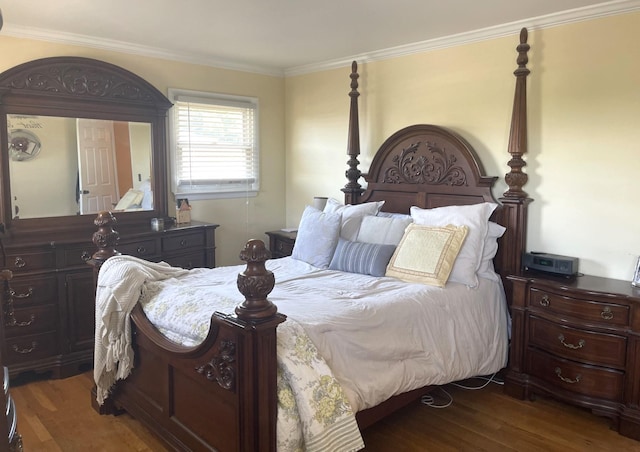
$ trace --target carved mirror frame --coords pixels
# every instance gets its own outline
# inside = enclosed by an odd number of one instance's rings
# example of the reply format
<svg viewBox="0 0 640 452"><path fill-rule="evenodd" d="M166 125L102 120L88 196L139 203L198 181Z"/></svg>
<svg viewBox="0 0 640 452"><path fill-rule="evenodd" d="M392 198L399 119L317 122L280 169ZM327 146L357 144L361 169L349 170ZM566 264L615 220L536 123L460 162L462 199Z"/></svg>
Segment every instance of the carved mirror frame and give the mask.
<svg viewBox="0 0 640 452"><path fill-rule="evenodd" d="M83 215L22 219L12 219L11 186L10 181L7 118L8 114L70 117L151 123L151 143L152 187L154 198L153 210L118 213L118 222L124 226L150 220L154 217L165 217L167 213L167 144L166 115L172 104L159 90L137 75L116 65L89 58L63 56L38 59L19 65L0 74L0 167L2 179L0 202L0 220L9 232L49 231L62 230L86 225L92 228L95 215Z"/></svg>

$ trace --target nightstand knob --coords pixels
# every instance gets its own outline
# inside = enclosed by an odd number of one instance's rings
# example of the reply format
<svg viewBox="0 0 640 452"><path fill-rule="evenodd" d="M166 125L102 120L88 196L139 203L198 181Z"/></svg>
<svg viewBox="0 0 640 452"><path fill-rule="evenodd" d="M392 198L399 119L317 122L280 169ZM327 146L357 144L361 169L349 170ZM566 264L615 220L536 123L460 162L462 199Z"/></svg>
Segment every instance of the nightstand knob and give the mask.
<svg viewBox="0 0 640 452"><path fill-rule="evenodd" d="M609 320L613 319L614 315L610 308L609 307L605 307L601 313L601 317L605 320Z"/></svg>
<svg viewBox="0 0 640 452"><path fill-rule="evenodd" d="M549 306L550 302L548 295L544 295L541 299L539 303L540 303L540 305L545 307Z"/></svg>
<svg viewBox="0 0 640 452"><path fill-rule="evenodd" d="M565 338L561 333L558 337L558 339L562 344L564 346L567 348L575 350L583 348L585 345L585 340L581 338L578 342L578 345L571 344L565 342Z"/></svg>

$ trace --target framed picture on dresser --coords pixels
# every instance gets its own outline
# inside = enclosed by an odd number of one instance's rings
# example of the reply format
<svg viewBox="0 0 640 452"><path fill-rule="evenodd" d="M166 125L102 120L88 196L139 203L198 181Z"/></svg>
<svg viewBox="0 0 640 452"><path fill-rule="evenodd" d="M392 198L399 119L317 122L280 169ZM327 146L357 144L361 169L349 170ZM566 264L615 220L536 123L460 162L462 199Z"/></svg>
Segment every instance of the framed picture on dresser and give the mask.
<svg viewBox="0 0 640 452"><path fill-rule="evenodd" d="M640 287L640 257L638 257L638 259L636 263L633 280L632 281L632 285L636 287Z"/></svg>

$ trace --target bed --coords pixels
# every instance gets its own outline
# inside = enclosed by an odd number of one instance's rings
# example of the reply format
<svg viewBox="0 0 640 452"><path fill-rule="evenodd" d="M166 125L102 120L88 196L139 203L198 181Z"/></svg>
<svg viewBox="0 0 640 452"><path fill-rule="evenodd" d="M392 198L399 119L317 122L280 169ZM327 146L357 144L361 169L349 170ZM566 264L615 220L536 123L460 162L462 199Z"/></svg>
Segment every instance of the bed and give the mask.
<svg viewBox="0 0 640 452"><path fill-rule="evenodd" d="M354 433L426 394L433 386L474 375L493 373L506 365L508 341L508 275L520 272L522 252L525 248L528 195L521 189L527 180L522 157L526 151L526 124L527 30L522 29L517 52L516 86L509 144L509 171L505 177L509 190L497 201L491 191L497 177L487 177L475 152L463 138L441 126L413 125L395 132L380 147L364 177L359 167L357 64L352 63L347 178L344 203L322 211L304 210L297 239L303 243L305 230L323 244L322 231L303 227L323 217L335 227L333 249L321 264L314 261L325 250L296 244L293 256L271 261L262 241L250 240L240 254L247 268L199 269L188 271L116 255L117 235L111 213L100 213L94 240L99 249L90 261L100 272L97 299L96 370L104 367L101 334L104 306L132 291L127 308L115 316L124 321L116 328L118 337L130 337L133 355L125 355L126 370L110 368L112 381L98 383L92 394L93 405L102 415L127 411L160 437L171 448L178 450L273 451L282 445L278 411L284 403L281 376L287 375L292 386L319 388L317 383L304 383L291 369L298 367L297 353L281 353L287 342L293 348L305 343L304 353L318 357L324 392L317 400L345 402L339 407L332 405L332 413L340 413L338 422L320 430L306 450L334 450L337 443L344 451L362 448ZM356 237L363 231L363 217L384 218L385 225L411 217L412 222L390 254L396 278L352 271L353 259L335 259L359 241L350 238L344 212L367 211L375 206L375 214L358 216ZM446 237L442 243L457 249L452 259L438 259L447 277L429 286L413 282L416 271L397 250L410 250L421 236ZM223 309L216 305L210 318L194 313L200 334L189 338L177 337L175 317L164 323L154 313L167 311L178 298L199 306L214 297L212 285L224 288ZM472 225L430 224L434 212L446 213L437 219L445 223L460 210L479 212L479 229ZM366 371L353 371L378 351L390 358L401 356L389 375L382 376L381 363L372 362ZM457 268L467 244L475 244L473 271L467 265ZM408 310L423 305L424 291L434 296L436 308L422 314ZM429 340L438 346L428 351L438 359L424 361L415 350ZM486 299L489 307L461 316L475 302ZM483 257L491 225L499 231L490 238L495 247ZM237 285L245 301L237 303L228 289ZM461 307L451 321L444 320L458 302ZM394 325L403 335L398 338L384 328ZM477 335L462 339L461 330L474 330ZM481 263L489 266L484 277L478 276ZM117 289L104 292L109 277ZM217 282L201 282L201 272ZM433 316L430 328L418 326ZM299 404L313 404L297 394ZM137 284L145 280L141 298ZM458 323L458 317L468 317L469 323ZM376 243L376 253L388 244ZM461 361L474 363L462 370ZM205 295L195 294L206 286ZM438 309L446 316L437 318ZM365 177L366 189L359 183Z"/></svg>

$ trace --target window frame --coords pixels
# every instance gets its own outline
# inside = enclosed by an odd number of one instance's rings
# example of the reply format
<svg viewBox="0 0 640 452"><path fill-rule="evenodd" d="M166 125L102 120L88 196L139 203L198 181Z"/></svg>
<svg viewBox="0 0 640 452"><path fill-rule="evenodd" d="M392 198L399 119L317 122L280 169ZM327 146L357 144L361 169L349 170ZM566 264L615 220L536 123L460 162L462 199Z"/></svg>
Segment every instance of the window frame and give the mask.
<svg viewBox="0 0 640 452"><path fill-rule="evenodd" d="M259 129L259 101L257 97L233 95L173 88L168 88L168 97L173 104L169 114L169 133L171 181L172 192L175 198L187 198L191 200L256 197L260 190L260 162ZM247 107L252 106L254 111L253 128L253 160L255 171L253 176L254 182L249 182L252 178L247 178L244 187L239 184L228 183L232 188L222 189L226 183L218 184L201 185L200 188L185 189L178 184L177 164L178 154L177 143L176 104L182 99L188 99L195 103L218 105L238 104L239 108L243 104Z"/></svg>

